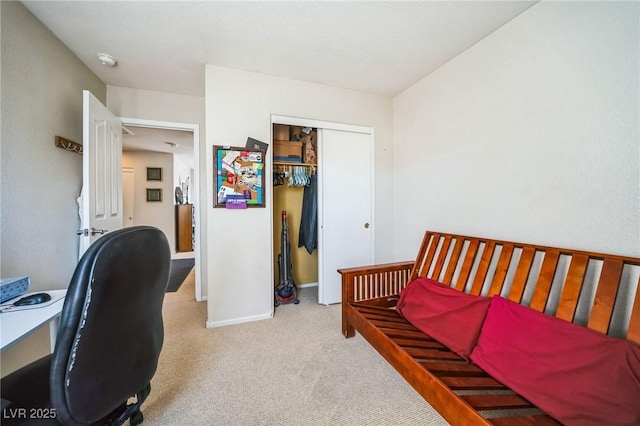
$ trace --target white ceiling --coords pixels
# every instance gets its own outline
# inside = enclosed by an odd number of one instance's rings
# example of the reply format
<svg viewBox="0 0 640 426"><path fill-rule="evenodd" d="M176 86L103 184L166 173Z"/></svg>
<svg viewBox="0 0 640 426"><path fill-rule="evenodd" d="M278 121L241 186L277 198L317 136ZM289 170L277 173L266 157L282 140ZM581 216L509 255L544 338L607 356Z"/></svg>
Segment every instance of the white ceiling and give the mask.
<svg viewBox="0 0 640 426"><path fill-rule="evenodd" d="M388 96L395 96L533 5L536 1L294 1L234 1L23 1L26 7L108 85L204 96L204 64L212 65L325 84ZM117 58L118 64L114 69L101 66L96 55L102 51Z"/></svg>
<svg viewBox="0 0 640 426"><path fill-rule="evenodd" d="M126 150L131 151L146 151L150 150L167 153L178 154L193 154L193 132L165 129L159 129L126 125L123 131L123 138L126 142ZM149 148L151 144L154 148Z"/></svg>
<svg viewBox="0 0 640 426"><path fill-rule="evenodd" d="M397 95L537 2L528 1L179 1L22 1L24 5L89 67L98 77L108 85L200 96L205 94L204 64L212 65L324 84L388 96ZM187 132L129 127L135 135L124 134L123 143L126 150L145 150L176 153L186 158L193 153L192 133ZM104 67L97 59L97 53L108 53L119 61L115 68ZM179 147L172 150L166 141L177 143Z"/></svg>

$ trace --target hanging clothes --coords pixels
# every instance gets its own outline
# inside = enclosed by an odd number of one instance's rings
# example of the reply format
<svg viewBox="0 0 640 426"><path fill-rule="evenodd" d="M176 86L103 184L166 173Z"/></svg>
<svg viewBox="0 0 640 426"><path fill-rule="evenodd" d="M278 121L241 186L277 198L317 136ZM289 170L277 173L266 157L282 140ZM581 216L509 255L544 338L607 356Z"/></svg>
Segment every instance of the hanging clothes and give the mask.
<svg viewBox="0 0 640 426"><path fill-rule="evenodd" d="M300 228L299 235L298 247L305 247L310 255L317 246L317 230L318 224L317 213L318 209L317 204L317 177L315 173L309 177L309 182L304 189Z"/></svg>

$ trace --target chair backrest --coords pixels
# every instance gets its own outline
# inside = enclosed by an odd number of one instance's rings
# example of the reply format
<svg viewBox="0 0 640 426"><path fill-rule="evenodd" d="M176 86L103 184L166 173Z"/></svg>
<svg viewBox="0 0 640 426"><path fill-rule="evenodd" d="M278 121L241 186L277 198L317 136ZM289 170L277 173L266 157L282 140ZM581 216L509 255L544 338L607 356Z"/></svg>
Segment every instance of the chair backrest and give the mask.
<svg viewBox="0 0 640 426"><path fill-rule="evenodd" d="M102 237L90 246L78 263L68 289L61 316L50 376L51 398L60 420L65 424L89 424L102 419L148 385L155 372L164 337L162 314L162 305L168 281L170 265L170 249L164 233L154 227L138 226L115 231Z"/></svg>

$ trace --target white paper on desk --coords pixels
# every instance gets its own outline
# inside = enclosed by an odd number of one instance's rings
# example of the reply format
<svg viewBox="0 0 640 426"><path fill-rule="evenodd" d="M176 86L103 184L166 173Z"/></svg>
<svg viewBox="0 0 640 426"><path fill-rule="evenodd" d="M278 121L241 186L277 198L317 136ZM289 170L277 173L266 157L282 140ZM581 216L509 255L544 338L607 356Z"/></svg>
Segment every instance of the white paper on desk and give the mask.
<svg viewBox="0 0 640 426"><path fill-rule="evenodd" d="M38 304L34 305L14 306L11 304L17 301L24 297L34 294L41 293L46 293L48 292L28 292L30 293L25 293L15 298L11 299L4 303L0 305L0 313L4 313L15 312L23 310L28 310L42 308L50 305L65 297L65 294L57 295L52 295L49 293L51 296L51 300Z"/></svg>

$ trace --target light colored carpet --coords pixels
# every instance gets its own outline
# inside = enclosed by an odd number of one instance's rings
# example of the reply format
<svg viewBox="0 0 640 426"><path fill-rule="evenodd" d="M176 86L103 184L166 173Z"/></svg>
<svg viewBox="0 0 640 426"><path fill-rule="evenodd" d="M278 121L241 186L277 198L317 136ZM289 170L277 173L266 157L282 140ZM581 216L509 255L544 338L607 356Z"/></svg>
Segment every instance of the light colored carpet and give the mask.
<svg viewBox="0 0 640 426"><path fill-rule="evenodd" d="M300 305L287 304L276 308L274 319L206 330L206 304L194 302L192 274L177 292L166 294L164 309L165 340L157 373L152 381L151 394L142 407L146 425L315 425L448 425L361 336L346 340L341 333L340 305L323 306L317 304L317 288L300 289Z"/></svg>

